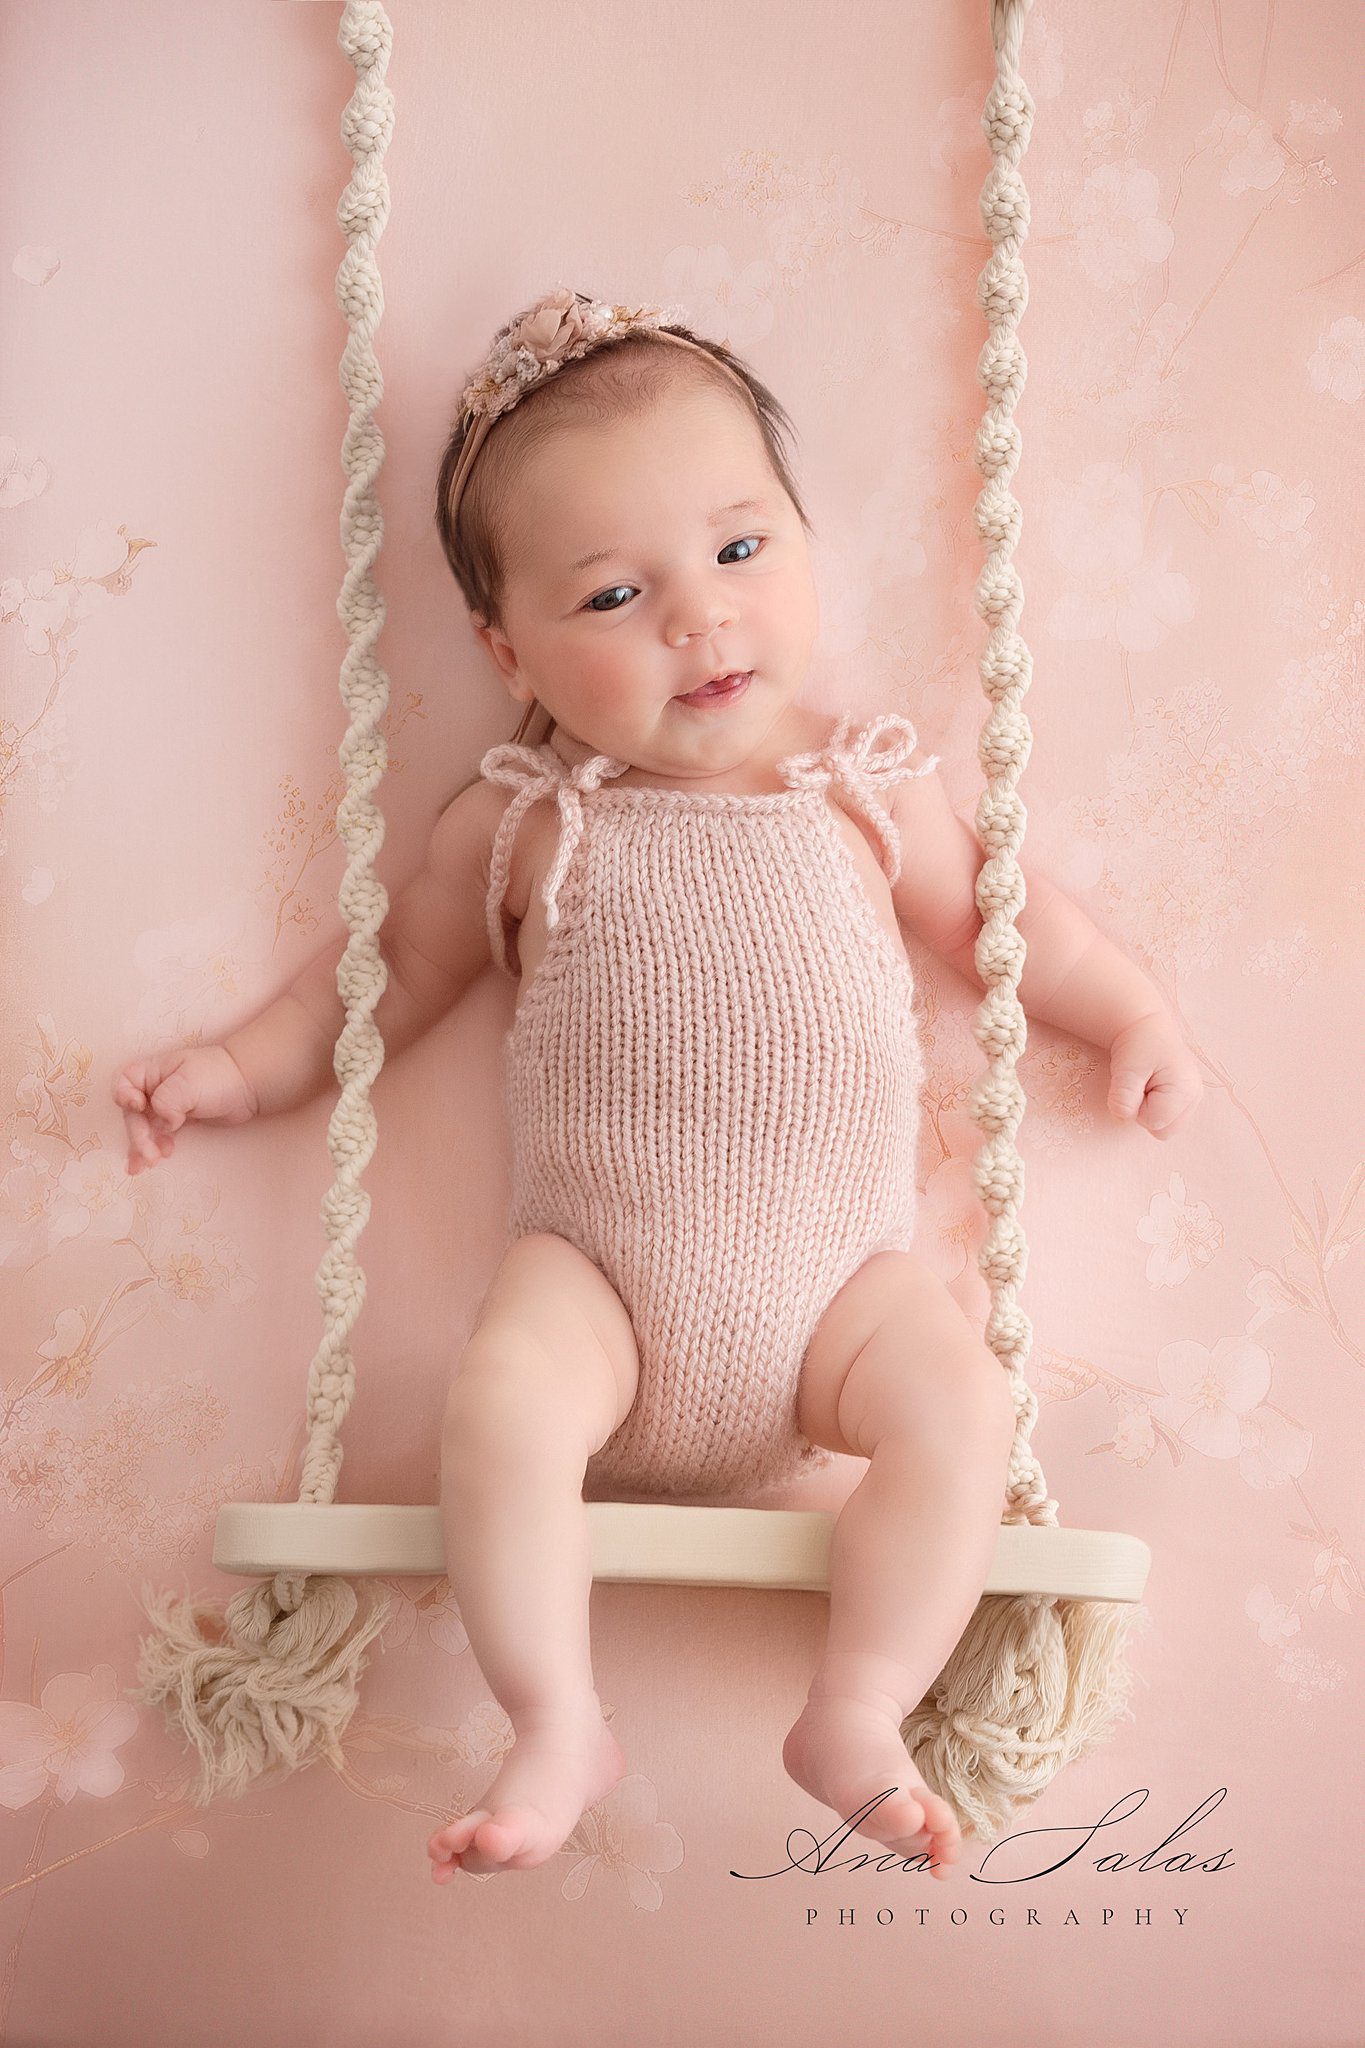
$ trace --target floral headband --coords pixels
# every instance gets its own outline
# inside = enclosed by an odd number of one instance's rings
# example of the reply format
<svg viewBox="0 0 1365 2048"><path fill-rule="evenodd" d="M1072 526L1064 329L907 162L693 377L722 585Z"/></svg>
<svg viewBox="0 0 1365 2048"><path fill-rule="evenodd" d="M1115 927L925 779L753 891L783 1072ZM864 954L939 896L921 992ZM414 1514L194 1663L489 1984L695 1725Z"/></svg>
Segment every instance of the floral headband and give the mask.
<svg viewBox="0 0 1365 2048"><path fill-rule="evenodd" d="M604 342L638 330L650 330L666 341L692 349L714 364L719 360L681 335L670 332L663 322L684 317L680 308L631 308L594 300L563 285L546 294L499 331L479 372L461 392L461 418L471 420L450 487L449 516L453 524L468 474L488 434L499 418L524 396L562 368L566 362L587 355ZM720 365L749 396L748 386L725 364Z"/></svg>

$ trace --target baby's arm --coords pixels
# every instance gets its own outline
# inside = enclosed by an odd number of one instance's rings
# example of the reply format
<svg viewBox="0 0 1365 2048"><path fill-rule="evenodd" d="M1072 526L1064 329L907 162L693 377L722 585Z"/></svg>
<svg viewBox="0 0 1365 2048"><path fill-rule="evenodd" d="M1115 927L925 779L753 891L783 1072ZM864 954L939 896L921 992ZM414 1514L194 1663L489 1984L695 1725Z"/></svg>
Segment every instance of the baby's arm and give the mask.
<svg viewBox="0 0 1365 2048"><path fill-rule="evenodd" d="M384 1041L386 1060L395 1057L445 1015L491 959L484 913L491 840L506 802L506 792L482 779L461 792L437 817L421 868L391 903L378 938L389 976L373 1017ZM253 1087L261 1114L275 1113L305 1103L335 1083L333 1057L346 1012L337 988L337 971L344 941L318 955L278 999L223 1042Z"/></svg>
<svg viewBox="0 0 1365 2048"><path fill-rule="evenodd" d="M1109 1106L1121 1118L1137 1117L1155 1136L1170 1137L1203 1095L1198 1068L1154 983L1041 868L1021 857L1027 901L1016 923L1027 950L1017 996L1027 1014L1110 1052ZM982 924L975 900L975 881L985 855L974 829L951 808L938 776L930 773L895 787L891 811L901 836L903 866L892 893L899 921L983 989L974 949Z"/></svg>
<svg viewBox="0 0 1365 2048"><path fill-rule="evenodd" d="M125 1115L130 1176L157 1164L174 1150L174 1134L188 1123L234 1125L301 1105L334 1084L334 1048L346 1017L336 978L344 944L333 943L306 968L286 991L219 1045L200 1045L136 1056L114 1077L113 1096ZM459 794L437 819L422 867L391 905L378 937L388 976L373 1015L389 1058L395 1057L449 1010L490 959L484 909L492 838L506 801L505 791L481 779Z"/></svg>

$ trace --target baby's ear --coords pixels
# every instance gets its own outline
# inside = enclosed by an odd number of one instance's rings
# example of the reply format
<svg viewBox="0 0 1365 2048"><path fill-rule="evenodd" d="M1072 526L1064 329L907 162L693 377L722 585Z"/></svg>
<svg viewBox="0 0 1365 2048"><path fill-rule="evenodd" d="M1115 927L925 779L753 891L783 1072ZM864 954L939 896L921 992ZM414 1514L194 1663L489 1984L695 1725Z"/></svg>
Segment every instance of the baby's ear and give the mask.
<svg viewBox="0 0 1365 2048"><path fill-rule="evenodd" d="M534 694L531 685L520 678L519 665L514 648L504 633L486 623L475 627L477 636L483 643L501 679L514 699L523 703L531 703Z"/></svg>

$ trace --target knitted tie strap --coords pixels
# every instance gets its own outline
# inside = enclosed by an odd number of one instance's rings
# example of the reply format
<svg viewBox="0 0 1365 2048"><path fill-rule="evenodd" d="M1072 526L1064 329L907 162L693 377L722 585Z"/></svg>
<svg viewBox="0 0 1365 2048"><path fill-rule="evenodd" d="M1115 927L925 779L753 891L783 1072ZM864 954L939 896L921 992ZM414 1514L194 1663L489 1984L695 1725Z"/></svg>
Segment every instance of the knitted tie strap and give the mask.
<svg viewBox="0 0 1365 2048"><path fill-rule="evenodd" d="M916 767L910 761L918 743L914 726L899 714L887 713L868 722L850 746L848 736L854 715L846 712L825 745L816 751L791 757L781 765L785 776L794 788L841 787L851 806L867 817L878 836L884 855L883 865L892 883L898 878L901 866L900 833L887 805L884 791L901 782L927 774L937 766L941 757L934 755ZM883 732L890 736L891 744L879 748L876 741Z"/></svg>
<svg viewBox="0 0 1365 2048"><path fill-rule="evenodd" d="M508 968L500 911L510 876L511 848L522 814L537 800L554 790L562 822L557 850L542 891L548 930L559 924L558 892L583 829L582 796L600 786L602 780L625 773L629 763L599 753L575 766L562 762L549 746L536 749L509 742L493 749L483 758L481 773L488 779L516 791L500 819L490 857L490 885L486 905L487 929L494 959Z"/></svg>

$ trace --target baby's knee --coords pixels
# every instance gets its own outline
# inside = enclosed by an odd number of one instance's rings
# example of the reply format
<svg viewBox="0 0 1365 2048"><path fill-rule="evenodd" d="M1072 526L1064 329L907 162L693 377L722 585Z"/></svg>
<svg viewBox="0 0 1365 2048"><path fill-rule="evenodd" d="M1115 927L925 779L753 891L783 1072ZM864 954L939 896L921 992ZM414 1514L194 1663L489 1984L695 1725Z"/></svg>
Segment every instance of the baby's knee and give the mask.
<svg viewBox="0 0 1365 2048"><path fill-rule="evenodd" d="M977 1342L970 1352L971 1362L955 1385L957 1403L953 1424L965 1453L993 1466L1005 1460L1014 1441L1017 1419L1009 1373L982 1340Z"/></svg>
<svg viewBox="0 0 1365 2048"><path fill-rule="evenodd" d="M443 1470L507 1480L523 1468L543 1469L548 1460L585 1466L603 1431L613 1427L581 1377L566 1369L565 1358L550 1354L537 1340L505 1330L480 1330L470 1338L456 1368L446 1401L441 1444Z"/></svg>
<svg viewBox="0 0 1365 2048"><path fill-rule="evenodd" d="M958 1465L1004 1467L1014 1441L1017 1421L1009 1374L985 1344L973 1341L935 1362L904 1390L904 1403L886 1418L884 1434L898 1436L921 1457L939 1457Z"/></svg>
<svg viewBox="0 0 1365 2048"><path fill-rule="evenodd" d="M443 1428L443 1450L454 1456L467 1447L480 1451L513 1440L543 1419L551 1389L551 1364L534 1342L512 1339L504 1331L495 1338L478 1330L466 1344L453 1373L446 1401Z"/></svg>
<svg viewBox="0 0 1365 2048"><path fill-rule="evenodd" d="M1012 1445L1017 1427L1017 1414L1010 1372L983 1341L980 1348L984 1354L979 1390L982 1396L982 1435L988 1447L1002 1440L1006 1446Z"/></svg>

